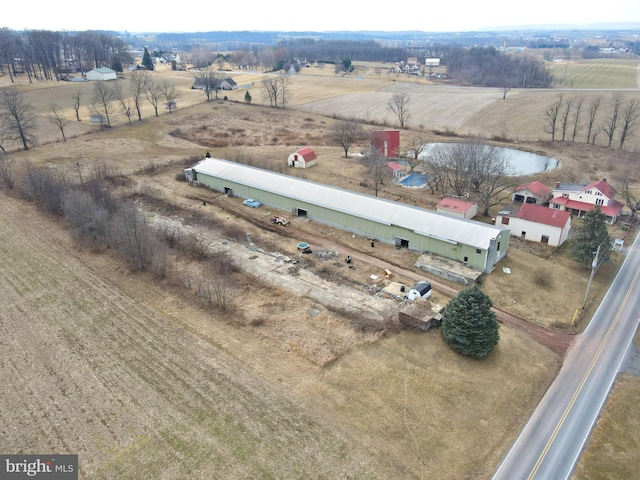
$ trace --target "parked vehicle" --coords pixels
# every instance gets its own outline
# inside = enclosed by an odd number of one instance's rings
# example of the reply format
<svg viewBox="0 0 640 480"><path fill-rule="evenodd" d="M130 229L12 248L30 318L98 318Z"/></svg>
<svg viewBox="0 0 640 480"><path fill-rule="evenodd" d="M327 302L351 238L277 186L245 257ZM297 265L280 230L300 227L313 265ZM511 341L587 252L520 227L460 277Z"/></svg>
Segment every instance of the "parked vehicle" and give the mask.
<svg viewBox="0 0 640 480"><path fill-rule="evenodd" d="M250 198L247 199L243 201L243 205L248 206L254 208L258 208L261 206L261 202L260 202L257 200Z"/></svg>
<svg viewBox="0 0 640 480"><path fill-rule="evenodd" d="M276 215L274 215L271 219L271 223L274 224L278 224L283 226L287 226L290 222L284 217Z"/></svg>

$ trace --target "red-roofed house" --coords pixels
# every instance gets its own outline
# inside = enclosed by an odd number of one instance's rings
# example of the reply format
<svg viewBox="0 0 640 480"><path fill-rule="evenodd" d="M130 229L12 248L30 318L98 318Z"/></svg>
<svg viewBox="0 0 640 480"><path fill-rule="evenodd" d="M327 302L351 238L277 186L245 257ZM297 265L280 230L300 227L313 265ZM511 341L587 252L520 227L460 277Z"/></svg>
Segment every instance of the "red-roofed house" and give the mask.
<svg viewBox="0 0 640 480"><path fill-rule="evenodd" d="M576 216L581 217L587 212L593 209L596 205L600 206L601 211L609 218L609 223L614 224L622 211L623 205L613 198L617 193L613 187L608 183L606 178L598 181L587 184L563 184L558 182L553 191L553 197L549 204L549 208L564 211L569 211Z"/></svg>
<svg viewBox="0 0 640 480"><path fill-rule="evenodd" d="M519 237L528 240L548 244L554 246L559 246L567 239L571 226L571 212L552 209L539 205L524 203L517 212L513 213L510 211L500 211L496 217L496 225L510 229L510 235Z"/></svg>
<svg viewBox="0 0 640 480"><path fill-rule="evenodd" d="M552 190L548 187L539 181L534 181L519 186L514 190L512 200L516 203L523 203L543 205L547 203L552 197Z"/></svg>
<svg viewBox="0 0 640 480"><path fill-rule="evenodd" d="M477 215L478 207L475 203L468 201L452 198L444 198L436 205L436 210L437 212L461 218L470 219Z"/></svg>
<svg viewBox="0 0 640 480"><path fill-rule="evenodd" d="M309 168L317 164L317 156L315 152L310 148L306 147L298 150L292 153L288 157L288 166L292 167L301 168Z"/></svg>

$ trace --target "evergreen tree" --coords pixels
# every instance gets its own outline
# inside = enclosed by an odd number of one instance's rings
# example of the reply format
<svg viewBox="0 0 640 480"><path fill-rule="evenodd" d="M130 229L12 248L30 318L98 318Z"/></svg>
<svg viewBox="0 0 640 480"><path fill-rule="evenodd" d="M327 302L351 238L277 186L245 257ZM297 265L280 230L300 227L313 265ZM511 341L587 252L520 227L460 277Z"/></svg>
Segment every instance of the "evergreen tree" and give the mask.
<svg viewBox="0 0 640 480"><path fill-rule="evenodd" d="M121 59L117 56L113 56L112 58L111 65L111 69L119 73L122 73L124 69L123 66Z"/></svg>
<svg viewBox="0 0 640 480"><path fill-rule="evenodd" d="M598 263L610 260L612 247L606 224L607 218L598 205L596 207L585 214L580 225L570 243L570 247L569 256L586 268L590 268L595 257L596 252L598 252Z"/></svg>
<svg viewBox="0 0 640 480"><path fill-rule="evenodd" d="M490 298L475 285L460 292L457 297L452 299L446 307L441 326L442 333L445 340L455 351L463 355L478 359L484 358L492 351L499 341L498 324L495 313L491 309L492 303Z"/></svg>
<svg viewBox="0 0 640 480"><path fill-rule="evenodd" d="M248 89L245 94L244 99L245 103L251 103L252 101L252 97L249 92Z"/></svg>
<svg viewBox="0 0 640 480"><path fill-rule="evenodd" d="M154 70L154 66L153 61L148 51L147 47L145 47L142 59L142 64L145 68L147 70Z"/></svg>

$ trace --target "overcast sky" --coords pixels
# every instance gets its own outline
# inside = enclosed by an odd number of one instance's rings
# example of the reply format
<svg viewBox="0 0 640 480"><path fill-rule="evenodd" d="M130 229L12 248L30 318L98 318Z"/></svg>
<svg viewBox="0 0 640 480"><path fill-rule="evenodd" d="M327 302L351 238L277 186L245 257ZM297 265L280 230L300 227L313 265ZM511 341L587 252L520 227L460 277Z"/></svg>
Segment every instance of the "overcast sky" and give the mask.
<svg viewBox="0 0 640 480"><path fill-rule="evenodd" d="M438 2L403 2L401 10L395 2L358 2L346 0L322 0L315 4L299 0L253 0L218 2L109 0L103 3L84 0L37 0L23 3L19 0L7 0L1 9L0 26L13 29L82 30L94 29L135 32L175 32L252 30L265 31L298 31L367 30L398 31L417 30L439 32L483 30L495 27L560 24L581 26L595 23L616 22L640 22L640 0L612 0L601 2L570 0L542 0L527 2L519 2L512 0L446 0Z"/></svg>

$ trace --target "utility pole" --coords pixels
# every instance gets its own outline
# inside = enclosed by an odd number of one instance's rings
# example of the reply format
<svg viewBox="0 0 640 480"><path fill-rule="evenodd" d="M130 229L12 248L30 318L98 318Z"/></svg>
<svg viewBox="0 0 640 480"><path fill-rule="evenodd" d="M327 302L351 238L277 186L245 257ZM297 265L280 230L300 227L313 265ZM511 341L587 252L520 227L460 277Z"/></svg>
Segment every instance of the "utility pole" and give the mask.
<svg viewBox="0 0 640 480"><path fill-rule="evenodd" d="M582 309L584 309L586 304L587 298L589 291L595 272L598 267L599 254L602 244L602 243L597 247L597 251L595 252L595 256L592 262L592 268L590 276L588 282L583 302Z"/></svg>

